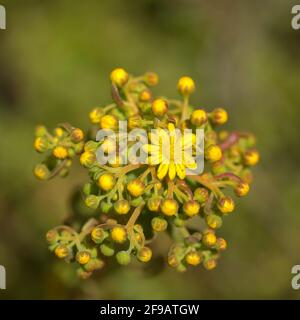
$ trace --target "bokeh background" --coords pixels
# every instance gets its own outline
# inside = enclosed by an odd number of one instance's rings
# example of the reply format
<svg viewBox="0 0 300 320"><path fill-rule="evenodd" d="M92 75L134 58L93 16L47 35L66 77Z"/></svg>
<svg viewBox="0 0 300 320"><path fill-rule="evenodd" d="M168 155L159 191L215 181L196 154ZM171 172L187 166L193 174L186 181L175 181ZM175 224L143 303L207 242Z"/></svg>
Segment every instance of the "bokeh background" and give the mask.
<svg viewBox="0 0 300 320"><path fill-rule="evenodd" d="M300 32L291 28L291 9L294 1L281 0L225 1L203 0L91 0L87 1L63 0L1 0L7 11L7 31L0 30L0 263L7 269L7 291L0 291L0 299L49 299L53 298L62 299L139 299L143 298L170 299L243 299L248 298L267 299L300 298L300 292L291 289L291 266L300 263L300 151L299 147L300 103ZM87 180L86 172L78 166L73 169L69 177L45 183L37 181L32 175L32 168L42 158L33 151L33 132L36 124L44 123L49 127L66 120L79 127L88 127L88 112L94 105L105 104L110 101L108 76L110 71L119 65L137 75L152 69L160 74L160 82L155 92L177 97L176 86L178 77L188 74L196 80L198 90L193 96L192 103L211 108L222 106L227 108L231 118L226 128L248 130L256 134L262 162L254 171L255 180L250 195L238 201L236 212L229 217L220 232L229 241L229 250L223 254L217 269L210 272L198 268L181 275L166 266L159 272L138 267L114 268L86 281L76 279L73 267L56 260L47 249L44 239L45 232L62 221L71 212L70 197L74 188ZM155 246L167 248L169 241L163 237Z"/></svg>

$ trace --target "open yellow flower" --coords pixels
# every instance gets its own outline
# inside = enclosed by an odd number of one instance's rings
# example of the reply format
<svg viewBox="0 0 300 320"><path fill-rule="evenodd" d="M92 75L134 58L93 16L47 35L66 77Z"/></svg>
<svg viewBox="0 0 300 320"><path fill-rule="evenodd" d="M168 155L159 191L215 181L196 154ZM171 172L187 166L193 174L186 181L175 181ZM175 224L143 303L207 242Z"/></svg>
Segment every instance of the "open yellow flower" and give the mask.
<svg viewBox="0 0 300 320"><path fill-rule="evenodd" d="M192 155L194 149L196 137L193 133L186 133L182 134L180 130L175 128L174 124L170 123L168 125L168 130L162 129L156 129L149 134L151 143L143 146L144 151L148 152L148 161L149 165L159 165L157 172L157 176L161 181L167 174L172 181L177 176L183 180L186 176L186 168L192 169L196 169L196 162Z"/></svg>

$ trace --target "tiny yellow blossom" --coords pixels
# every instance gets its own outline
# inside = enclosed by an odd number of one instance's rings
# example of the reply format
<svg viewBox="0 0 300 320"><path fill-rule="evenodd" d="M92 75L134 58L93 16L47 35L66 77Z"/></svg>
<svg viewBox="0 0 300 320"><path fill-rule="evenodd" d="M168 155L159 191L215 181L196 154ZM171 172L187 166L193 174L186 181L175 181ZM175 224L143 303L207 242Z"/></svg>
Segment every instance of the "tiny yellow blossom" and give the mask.
<svg viewBox="0 0 300 320"><path fill-rule="evenodd" d="M221 108L216 108L218 109L213 110L212 115L212 119L213 123L220 125L221 125L227 122L228 118L228 114L227 114L226 110L225 110Z"/></svg>
<svg viewBox="0 0 300 320"><path fill-rule="evenodd" d="M218 207L221 212L225 214L229 213L233 211L235 206L233 199L231 197L227 196L220 199L218 203Z"/></svg>
<svg viewBox="0 0 300 320"><path fill-rule="evenodd" d="M90 151L85 151L87 152L82 153L80 157L80 163L85 167L89 167L93 164L94 164L96 160L96 156L94 152Z"/></svg>
<svg viewBox="0 0 300 320"><path fill-rule="evenodd" d="M201 109L197 109L192 112L190 119L191 123L196 126L200 126L207 122L207 115L205 111L206 110Z"/></svg>
<svg viewBox="0 0 300 320"><path fill-rule="evenodd" d="M59 159L63 159L67 158L68 154L68 150L64 147L60 146L58 146L53 149L53 154L55 157Z"/></svg>
<svg viewBox="0 0 300 320"><path fill-rule="evenodd" d="M65 245L58 245L55 250L55 255L59 258L64 258L68 256L69 254L69 250L67 246Z"/></svg>
<svg viewBox="0 0 300 320"><path fill-rule="evenodd" d="M193 79L187 76L184 76L179 79L177 86L178 90L181 95L185 96L189 95L194 92L195 88L195 84Z"/></svg>
<svg viewBox="0 0 300 320"><path fill-rule="evenodd" d="M168 106L167 102L163 99L157 99L153 101L152 106L152 111L155 116L162 116L166 114L168 110Z"/></svg>
<svg viewBox="0 0 300 320"><path fill-rule="evenodd" d="M152 250L148 247L144 247L138 252L137 256L138 260L142 262L147 262L151 260L152 256Z"/></svg>
<svg viewBox="0 0 300 320"><path fill-rule="evenodd" d="M104 115L100 120L100 127L103 129L109 129L113 130L117 128L118 121L117 120L115 116L111 115Z"/></svg>
<svg viewBox="0 0 300 320"><path fill-rule="evenodd" d="M220 160L222 157L222 151L220 147L216 145L212 145L208 147L208 148L205 152L205 158L210 161L212 162L216 162Z"/></svg>
<svg viewBox="0 0 300 320"><path fill-rule="evenodd" d="M185 201L183 208L184 212L187 216L192 217L198 214L200 210L200 205L197 201L193 200L191 200L186 202Z"/></svg>
<svg viewBox="0 0 300 320"><path fill-rule="evenodd" d="M117 226L111 230L111 236L112 240L118 243L123 243L125 242L127 238L127 234L125 229L123 227Z"/></svg>
<svg viewBox="0 0 300 320"><path fill-rule="evenodd" d="M78 251L76 255L76 259L78 263L83 265L88 263L90 260L91 256L89 252L85 251Z"/></svg>
<svg viewBox="0 0 300 320"><path fill-rule="evenodd" d="M105 173L101 175L98 180L98 184L101 189L105 191L110 191L113 187L115 183L115 180L113 175L109 173Z"/></svg>
<svg viewBox="0 0 300 320"><path fill-rule="evenodd" d="M195 266L200 264L201 262L201 255L198 253L194 251L190 252L185 256L185 261L190 265Z"/></svg>
<svg viewBox="0 0 300 320"><path fill-rule="evenodd" d="M248 150L244 155L244 161L246 165L250 166L254 166L258 163L260 156L257 150Z"/></svg>
<svg viewBox="0 0 300 320"><path fill-rule="evenodd" d="M129 74L122 68L116 68L111 72L110 77L111 81L118 86L121 87L125 85L129 78Z"/></svg>
<svg viewBox="0 0 300 320"><path fill-rule="evenodd" d="M131 195L135 197L139 197L144 191L145 187L144 183L140 180L139 179L135 179L135 180L130 181L127 186L127 189Z"/></svg>
<svg viewBox="0 0 300 320"><path fill-rule="evenodd" d="M166 215L167 216L173 216L177 214L178 210L178 204L176 200L172 199L164 199L161 204L161 209L162 213Z"/></svg>

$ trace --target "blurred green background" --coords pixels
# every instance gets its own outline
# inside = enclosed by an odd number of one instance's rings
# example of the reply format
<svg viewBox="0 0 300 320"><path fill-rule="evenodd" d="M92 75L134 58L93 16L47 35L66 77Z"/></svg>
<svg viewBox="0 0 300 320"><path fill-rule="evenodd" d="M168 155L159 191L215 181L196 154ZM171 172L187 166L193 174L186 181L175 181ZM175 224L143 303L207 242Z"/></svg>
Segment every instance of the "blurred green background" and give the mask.
<svg viewBox="0 0 300 320"><path fill-rule="evenodd" d="M196 0L91 0L87 1L55 0L48 1L34 0L1 0L7 11L7 31L0 30L0 260L7 270L7 291L0 291L0 299L48 298L125 299L154 298L158 299L287 298L298 299L300 292L291 289L291 266L300 263L300 174L299 170L300 150L298 143L300 108L300 32L291 28L291 9L294 1L278 0L228 1ZM161 273L152 272L136 266L105 271L86 281L77 279L71 266L57 260L47 249L44 239L45 232L62 221L70 212L70 198L73 188L87 180L85 170L77 166L67 179L58 179L45 183L37 181L32 175L32 167L42 159L33 149L33 132L36 124L44 123L51 128L64 120L85 129L88 125L87 112L95 105L107 104L110 100L108 74L116 66L121 66L135 74L141 74L150 69L160 74L160 83L154 92L177 97L176 86L178 77L187 74L196 79L197 91L192 98L193 103L207 108L224 107L229 111L230 120L226 128L248 130L256 133L262 162L254 171L254 182L249 196L237 201L237 211L228 218L220 233L229 241L229 249L223 255L217 268L209 272L199 268L180 274L166 266ZM158 252L166 251L169 243L163 236L155 245Z"/></svg>

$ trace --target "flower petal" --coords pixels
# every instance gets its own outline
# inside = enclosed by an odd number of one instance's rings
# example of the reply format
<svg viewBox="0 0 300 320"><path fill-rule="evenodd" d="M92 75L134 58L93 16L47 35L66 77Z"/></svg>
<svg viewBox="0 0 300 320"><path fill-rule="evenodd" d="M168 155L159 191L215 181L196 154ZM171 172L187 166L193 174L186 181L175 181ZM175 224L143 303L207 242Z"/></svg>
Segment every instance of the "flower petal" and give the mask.
<svg viewBox="0 0 300 320"><path fill-rule="evenodd" d="M157 177L161 180L165 177L168 171L169 165L167 164L160 164L160 165L157 172Z"/></svg>

